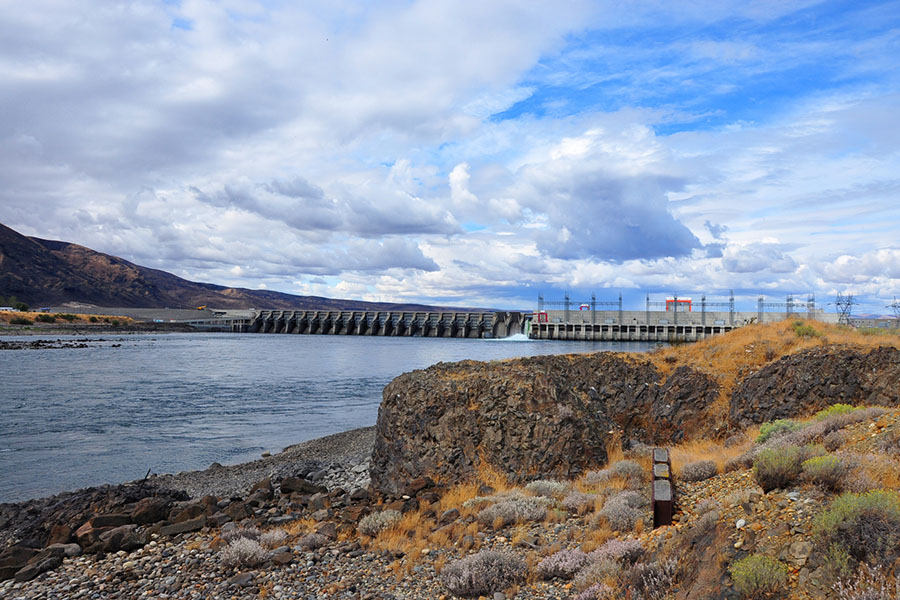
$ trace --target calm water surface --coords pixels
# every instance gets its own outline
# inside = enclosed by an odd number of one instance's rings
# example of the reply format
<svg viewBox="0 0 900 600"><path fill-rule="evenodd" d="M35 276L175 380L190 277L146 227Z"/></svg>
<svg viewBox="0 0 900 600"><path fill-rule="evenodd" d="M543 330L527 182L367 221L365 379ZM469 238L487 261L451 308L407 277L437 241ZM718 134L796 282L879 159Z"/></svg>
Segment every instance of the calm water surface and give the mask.
<svg viewBox="0 0 900 600"><path fill-rule="evenodd" d="M645 351L653 346L647 343L567 342L283 335L171 334L155 335L102 336L105 341L85 349L9 350L0 352L0 502L26 499L91 485L120 482L144 477L148 469L161 473L203 468L214 462L231 464L256 458L265 450L278 451L286 446L317 437L375 423L383 386L399 374L439 362L467 359L487 360L534 355L610 350Z"/></svg>

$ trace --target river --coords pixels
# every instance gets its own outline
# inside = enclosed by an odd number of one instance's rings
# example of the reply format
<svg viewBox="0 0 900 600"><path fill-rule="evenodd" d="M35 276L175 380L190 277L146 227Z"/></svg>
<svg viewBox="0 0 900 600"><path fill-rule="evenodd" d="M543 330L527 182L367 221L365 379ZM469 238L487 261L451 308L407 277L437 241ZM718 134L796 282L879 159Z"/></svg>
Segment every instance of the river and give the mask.
<svg viewBox="0 0 900 600"><path fill-rule="evenodd" d="M329 434L375 424L383 386L399 374L440 362L466 359L487 360L546 354L594 352L604 350L644 351L654 346L648 343L532 341L520 336L504 340L344 336L217 334L154 334L146 335L101 336L86 348L0 350L0 502L18 501L87 486L141 479L149 469L157 473L207 468L212 462L231 464L258 458L263 451L277 452L288 445Z"/></svg>

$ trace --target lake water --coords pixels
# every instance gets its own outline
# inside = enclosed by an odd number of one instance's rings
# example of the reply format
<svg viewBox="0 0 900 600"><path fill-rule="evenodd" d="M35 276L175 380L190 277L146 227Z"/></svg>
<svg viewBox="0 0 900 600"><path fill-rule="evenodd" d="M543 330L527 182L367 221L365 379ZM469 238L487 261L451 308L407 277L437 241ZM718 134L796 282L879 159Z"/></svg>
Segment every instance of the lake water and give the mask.
<svg viewBox="0 0 900 600"><path fill-rule="evenodd" d="M603 350L642 351L654 346L648 343L530 341L519 336L508 340L285 335L195 334L100 336L104 341L85 348L0 351L0 502L16 501L102 483L115 483L142 478L150 468L155 474L205 468L213 462L232 464L257 458L266 450L276 452L289 445L317 437L375 423L383 386L401 373L440 362L466 359L487 360L546 354L593 352ZM7 341L37 339L4 337Z"/></svg>

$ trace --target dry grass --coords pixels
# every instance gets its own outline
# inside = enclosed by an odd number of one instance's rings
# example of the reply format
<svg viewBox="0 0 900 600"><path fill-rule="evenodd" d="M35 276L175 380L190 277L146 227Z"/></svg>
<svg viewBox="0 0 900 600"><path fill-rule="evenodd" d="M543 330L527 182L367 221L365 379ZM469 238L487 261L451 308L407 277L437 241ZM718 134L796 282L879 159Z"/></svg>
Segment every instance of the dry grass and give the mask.
<svg viewBox="0 0 900 600"><path fill-rule="evenodd" d="M105 323L103 319L117 320L124 325L132 324L135 321L129 317L109 315L95 315L68 313L63 314L74 314L75 318L72 322L57 317L57 322L47 325L57 325L70 323L90 326L107 325L110 323ZM25 318L31 321L35 321L38 316L45 315L53 316L61 313L45 313L37 311L31 311L23 312L15 311L5 312L0 312L0 322L8 324L11 319L18 318ZM94 323L89 322L92 316L100 322Z"/></svg>
<svg viewBox="0 0 900 600"><path fill-rule="evenodd" d="M863 473L869 477L881 487L885 489L900 490L900 461L892 457L881 454L868 454L864 455L855 455L859 461Z"/></svg>
<svg viewBox="0 0 900 600"><path fill-rule="evenodd" d="M308 517L293 521L291 523L284 527L284 529L290 536L295 537L315 531L318 524L316 521Z"/></svg>
<svg viewBox="0 0 900 600"><path fill-rule="evenodd" d="M784 356L812 348L828 345L845 345L868 351L880 346L892 346L900 349L900 336L885 334L874 335L869 332L858 331L850 327L813 321L804 321L798 318L779 322L741 327L725 335L711 337L698 342L660 348L645 355L635 355L636 359L645 356L665 377L680 366L688 366L706 373L713 377L721 387L719 397L708 409L709 419L724 420L727 413L729 398L738 381L769 363ZM814 336L799 336L794 329L794 322L801 322L816 332Z"/></svg>
<svg viewBox="0 0 900 600"><path fill-rule="evenodd" d="M724 465L729 459L739 456L752 447L754 438L748 437L744 443L729 448L724 446L720 441L704 439L693 440L685 442L670 449L670 456L673 472L677 475L686 463L702 460L710 460L715 462L720 473L724 472Z"/></svg>

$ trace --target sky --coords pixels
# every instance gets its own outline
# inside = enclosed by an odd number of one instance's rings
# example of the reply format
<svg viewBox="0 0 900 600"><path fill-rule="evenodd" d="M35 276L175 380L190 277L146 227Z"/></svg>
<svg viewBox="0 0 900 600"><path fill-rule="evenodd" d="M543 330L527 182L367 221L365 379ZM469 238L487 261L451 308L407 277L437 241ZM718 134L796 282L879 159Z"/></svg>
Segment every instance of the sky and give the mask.
<svg viewBox="0 0 900 600"><path fill-rule="evenodd" d="M900 1L700 1L488 2L449 1L111 0L0 0L0 222L28 235L70 241L199 282L364 300L533 309L538 297L613 300L621 293L628 308L673 295L723 299L734 289L739 309L754 310L760 293L773 302L812 293L825 310L838 292L854 294L863 312L884 313L900 290Z"/></svg>

